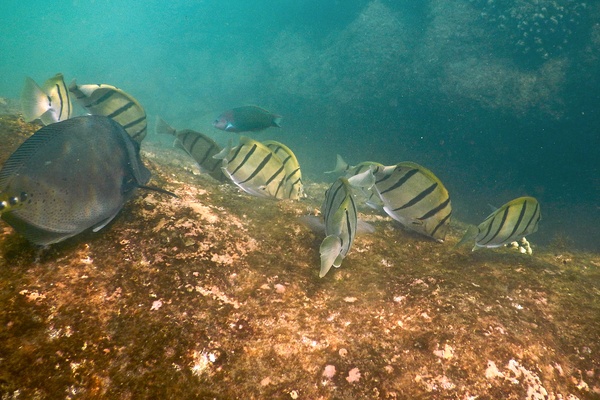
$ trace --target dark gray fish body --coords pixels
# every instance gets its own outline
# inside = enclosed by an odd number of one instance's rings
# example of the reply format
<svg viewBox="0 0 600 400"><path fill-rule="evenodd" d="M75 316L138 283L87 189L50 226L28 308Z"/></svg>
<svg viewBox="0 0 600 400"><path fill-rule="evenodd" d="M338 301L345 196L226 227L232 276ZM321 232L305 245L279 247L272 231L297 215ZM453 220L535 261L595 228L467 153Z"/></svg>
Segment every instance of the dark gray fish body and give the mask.
<svg viewBox="0 0 600 400"><path fill-rule="evenodd" d="M270 112L257 106L243 106L223 112L212 124L215 128L230 132L235 132L260 131L270 127L280 127L281 116Z"/></svg>
<svg viewBox="0 0 600 400"><path fill-rule="evenodd" d="M9 158L0 172L0 204L3 198L9 206L0 211L1 217L17 231L35 244L46 245L62 241L92 227L96 232L113 219L138 187L146 184L150 178L150 173L142 163L139 154L139 147L119 124L104 116L83 116L56 123L42 128L22 144Z"/></svg>

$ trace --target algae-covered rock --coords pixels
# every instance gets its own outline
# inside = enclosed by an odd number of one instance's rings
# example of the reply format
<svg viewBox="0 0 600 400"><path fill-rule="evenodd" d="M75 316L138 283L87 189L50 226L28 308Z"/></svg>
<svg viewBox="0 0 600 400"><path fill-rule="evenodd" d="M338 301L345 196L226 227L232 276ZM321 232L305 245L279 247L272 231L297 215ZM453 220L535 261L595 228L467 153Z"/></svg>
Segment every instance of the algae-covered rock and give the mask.
<svg viewBox="0 0 600 400"><path fill-rule="evenodd" d="M365 209L358 215L376 228L375 233L357 236L343 266L319 280L319 244L323 237L298 222L298 217L318 209L327 185L316 183L306 184L306 201L277 201L247 196L232 185L221 184L199 172L182 153L147 142L142 146L142 156L154 175L152 183L178 194L178 199L147 191L134 198L111 225L97 233L86 233L43 250L32 246L2 222L0 241L0 392L3 398L170 398L243 399L482 398L595 398L600 390L600 256L537 248L531 257L506 248L477 252L451 249L460 232L456 224L444 245L404 230L388 218ZM24 140L28 125L3 124L0 139L5 143L14 136Z"/></svg>

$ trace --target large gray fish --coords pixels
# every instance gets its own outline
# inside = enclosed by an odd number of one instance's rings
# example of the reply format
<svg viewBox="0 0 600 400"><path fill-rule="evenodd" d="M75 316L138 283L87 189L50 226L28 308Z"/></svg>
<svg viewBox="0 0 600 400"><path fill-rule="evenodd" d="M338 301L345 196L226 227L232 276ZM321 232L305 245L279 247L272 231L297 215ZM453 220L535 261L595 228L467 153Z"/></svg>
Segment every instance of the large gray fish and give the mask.
<svg viewBox="0 0 600 400"><path fill-rule="evenodd" d="M348 180L344 177L340 177L334 182L326 192L324 201L321 207L321 212L324 219L326 236L320 246L321 267L319 277L324 277L333 266L339 268L341 264L351 247L357 230L357 212L352 193L352 189Z"/></svg>
<svg viewBox="0 0 600 400"><path fill-rule="evenodd" d="M222 151L222 148L211 138L199 132L187 129L177 131L163 120L157 116L156 127L156 132L160 134L169 134L176 137L176 144L195 160L201 171L208 174L213 178L221 182L228 181L221 168L223 162L213 157Z"/></svg>
<svg viewBox="0 0 600 400"><path fill-rule="evenodd" d="M384 209L387 214L398 221L404 226L417 232L435 239L440 242L444 240L448 230L452 211L450 199L448 192L440 180L429 170L415 163L409 162L402 162L396 165L378 169L375 173L375 187L384 205Z"/></svg>
<svg viewBox="0 0 600 400"><path fill-rule="evenodd" d="M223 112L212 124L215 128L230 132L260 131L270 127L280 127L281 116L270 112L262 108L255 106L243 106Z"/></svg>
<svg viewBox="0 0 600 400"><path fill-rule="evenodd" d="M297 200L306 196L303 188L302 175L299 163L295 155L289 147L279 142L271 140L261 142L265 145L276 155L281 159L284 165L285 173L286 175L284 183L284 189L286 193L284 197L290 199Z"/></svg>
<svg viewBox="0 0 600 400"><path fill-rule="evenodd" d="M139 143L143 140L147 133L147 127L146 114L143 107L134 97L120 89L110 85L104 84L99 84L77 85L74 79L69 87L69 91L74 94L79 104L87 110L91 115L100 115L108 117L114 120L121 125L132 138Z"/></svg>
<svg viewBox="0 0 600 400"><path fill-rule="evenodd" d="M47 80L41 88L29 77L26 78L24 87L21 94L21 102L24 121L31 122L38 119L45 125L65 120L70 118L72 114L72 105L69 92L66 87L62 73L58 73L53 77Z"/></svg>
<svg viewBox="0 0 600 400"><path fill-rule="evenodd" d="M108 118L100 116L81 116L43 127L26 140L8 159L0 172L0 216L17 231L35 244L46 245L62 241L90 228L97 231L107 225L118 213L137 188L146 184L150 178L150 173L143 164L139 155L139 146L131 139L120 125Z"/></svg>
<svg viewBox="0 0 600 400"><path fill-rule="evenodd" d="M269 197L279 199L287 198L287 194L284 188L286 175L285 168L281 159L267 146L259 142L244 136L241 136L238 147L232 148L228 146L214 158L223 159L222 170L236 185L249 194L260 197Z"/></svg>
<svg viewBox="0 0 600 400"><path fill-rule="evenodd" d="M475 245L472 250L474 251L480 248L493 248L505 245L523 238L528 235L537 231L539 222L541 219L540 205L536 199L532 197L520 197L505 204L487 217L479 226L469 228L466 233L457 246L459 246L468 241L475 239Z"/></svg>

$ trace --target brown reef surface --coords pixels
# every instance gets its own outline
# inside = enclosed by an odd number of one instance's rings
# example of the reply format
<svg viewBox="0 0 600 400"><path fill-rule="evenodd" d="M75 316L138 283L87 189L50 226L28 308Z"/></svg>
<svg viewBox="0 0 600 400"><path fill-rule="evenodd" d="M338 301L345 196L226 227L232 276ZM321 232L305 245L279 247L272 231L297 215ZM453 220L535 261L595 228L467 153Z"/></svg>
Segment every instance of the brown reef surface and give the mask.
<svg viewBox="0 0 600 400"><path fill-rule="evenodd" d="M248 196L231 185L219 183L199 173L184 153L148 142L143 144L143 158L154 175L151 183L178 194L178 199L142 189L112 224L98 233L87 233L44 250L34 247L0 220L0 399L82 399L91 398L148 399L600 399L600 255L573 252L566 247L535 248L531 257L506 248L473 252L468 248L452 249L463 229L454 222L451 236L443 245L404 230L391 220L365 208L361 216L377 228L375 233L358 236L342 266L319 280L319 246L323 237L298 222L298 217L319 208L326 184L307 183L308 199L299 202L267 200ZM0 164L37 128L13 114L0 116Z"/></svg>

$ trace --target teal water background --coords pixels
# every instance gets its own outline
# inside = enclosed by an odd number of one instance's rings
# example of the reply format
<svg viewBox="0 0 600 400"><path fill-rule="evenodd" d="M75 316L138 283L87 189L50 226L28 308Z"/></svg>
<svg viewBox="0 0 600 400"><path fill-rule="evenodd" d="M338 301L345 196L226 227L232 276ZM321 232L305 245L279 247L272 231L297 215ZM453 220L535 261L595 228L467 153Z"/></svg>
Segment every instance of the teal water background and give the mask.
<svg viewBox="0 0 600 400"><path fill-rule="evenodd" d="M308 179L320 181L333 179L322 172L332 169L337 152L353 165L366 160L389 164L410 160L428 167L443 181L451 194L455 217L470 223L480 223L490 211L489 204L498 206L518 196L529 195L539 198L543 216L539 232L529 240L544 245L564 236L576 248L600 251L600 5L568 0L527 2L523 1L434 0L426 1L172 1L26 1L6 0L1 3L0 46L0 97L18 98L26 75L40 83L60 71L68 82L114 84L136 97L147 111L151 125L157 114L178 129L188 128L205 132L223 144L236 135L212 129L211 123L222 110L245 104L257 104L284 116L281 130L271 129L252 136L282 141L294 150Z"/></svg>

